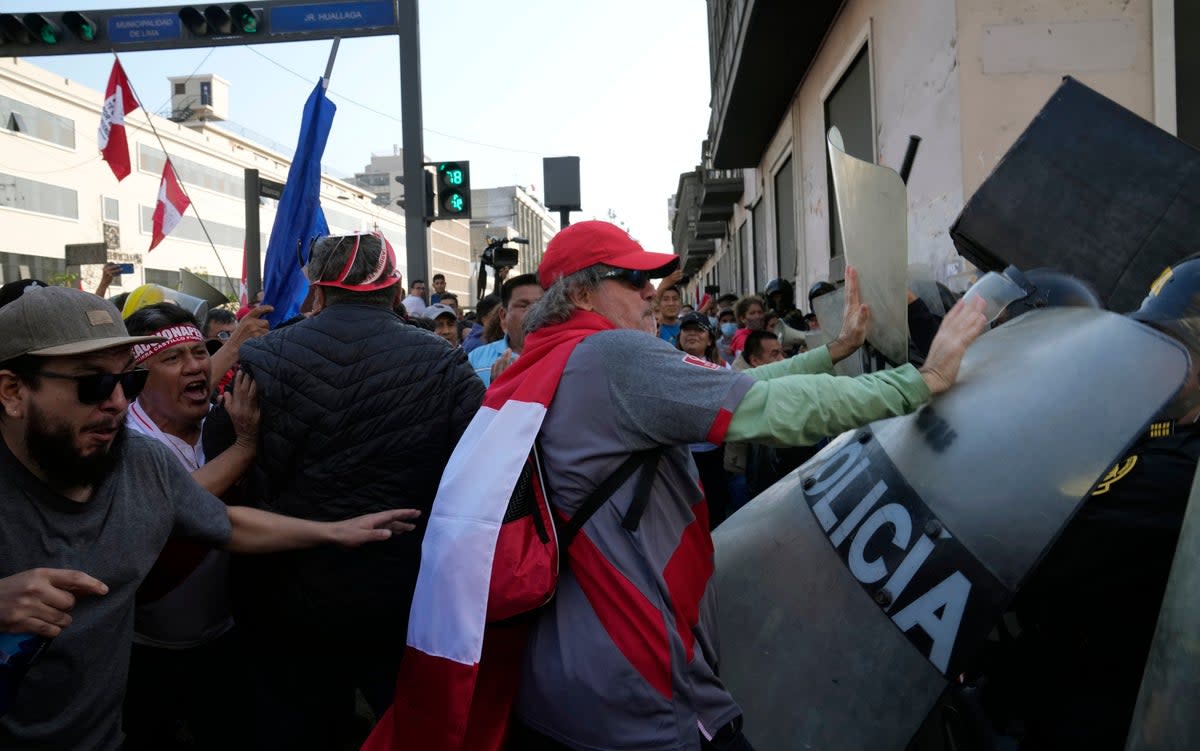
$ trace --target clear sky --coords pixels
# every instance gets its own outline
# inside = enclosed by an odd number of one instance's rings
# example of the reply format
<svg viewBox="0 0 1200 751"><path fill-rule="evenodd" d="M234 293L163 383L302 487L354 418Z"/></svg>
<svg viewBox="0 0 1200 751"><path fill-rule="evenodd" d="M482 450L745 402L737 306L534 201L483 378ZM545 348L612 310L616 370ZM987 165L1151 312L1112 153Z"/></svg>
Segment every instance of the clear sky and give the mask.
<svg viewBox="0 0 1200 751"><path fill-rule="evenodd" d="M607 217L610 210L649 250L670 250L666 202L676 189L679 174L697 165L708 122L709 82L705 2L694 0L424 0L420 3L425 150L430 159L470 160L473 188L520 184L541 193L542 156L580 155L583 212L572 213L572 221ZM120 54L132 84L147 107L162 113L169 106L168 76L212 72L231 82L230 120L294 148L302 105L324 69L332 41ZM343 39L328 93L339 108L323 161L346 175L362 169L373 154L389 154L402 143L397 40L393 37ZM111 65L110 53L78 56L42 57L31 62L103 92ZM177 5L152 2L0 0L0 11L85 9Z"/></svg>

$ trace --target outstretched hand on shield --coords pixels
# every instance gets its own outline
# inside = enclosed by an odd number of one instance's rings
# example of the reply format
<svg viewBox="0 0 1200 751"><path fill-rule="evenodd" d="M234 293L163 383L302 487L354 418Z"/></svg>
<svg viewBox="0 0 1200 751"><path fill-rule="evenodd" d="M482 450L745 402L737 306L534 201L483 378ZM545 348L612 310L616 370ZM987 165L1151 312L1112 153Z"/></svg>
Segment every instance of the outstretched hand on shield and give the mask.
<svg viewBox="0 0 1200 751"><path fill-rule="evenodd" d="M845 281L845 303L842 328L837 337L828 344L829 353L834 363L841 361L859 349L865 341L871 313L869 305L861 303L857 270L853 267L847 267Z"/></svg>
<svg viewBox="0 0 1200 751"><path fill-rule="evenodd" d="M927 357L919 371L934 396L945 391L955 382L965 350L985 329L988 322L983 312L985 301L981 296L968 301L959 300L944 318L932 342Z"/></svg>

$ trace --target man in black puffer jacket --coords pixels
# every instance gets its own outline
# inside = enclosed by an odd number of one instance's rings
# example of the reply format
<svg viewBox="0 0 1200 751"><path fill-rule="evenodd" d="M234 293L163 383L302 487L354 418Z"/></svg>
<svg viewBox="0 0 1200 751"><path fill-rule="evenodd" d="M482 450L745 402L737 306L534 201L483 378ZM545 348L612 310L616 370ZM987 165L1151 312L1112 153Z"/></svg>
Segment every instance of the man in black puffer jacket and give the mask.
<svg viewBox="0 0 1200 751"><path fill-rule="evenodd" d="M404 507L423 511L416 532L355 550L319 549L236 560L233 578L236 619L244 635L257 678L256 749L332 749L345 742L357 688L378 713L388 706L406 636L408 614L420 560L420 543L444 466L482 400L484 388L463 354L434 334L409 325L393 312L400 277L391 246L379 235L322 237L315 246L306 272L315 287L314 316L242 346L241 361L255 379L262 412L259 447L249 502L277 513L314 520L333 520L371 511Z"/></svg>

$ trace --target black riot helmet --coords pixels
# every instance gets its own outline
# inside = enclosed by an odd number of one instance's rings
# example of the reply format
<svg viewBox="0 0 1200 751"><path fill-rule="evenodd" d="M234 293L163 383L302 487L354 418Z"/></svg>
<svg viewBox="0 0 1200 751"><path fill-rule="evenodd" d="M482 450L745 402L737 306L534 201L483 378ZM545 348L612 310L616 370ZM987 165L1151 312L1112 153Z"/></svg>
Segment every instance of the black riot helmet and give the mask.
<svg viewBox="0 0 1200 751"><path fill-rule="evenodd" d="M768 306L781 315L788 313L795 308L795 296L792 284L783 278L775 278L768 283L764 291L764 296L768 302ZM778 299L772 298L778 294Z"/></svg>
<svg viewBox="0 0 1200 751"><path fill-rule="evenodd" d="M826 294L831 293L836 291L836 286L827 281L819 281L810 286L808 293L809 306L811 311L813 300Z"/></svg>
<svg viewBox="0 0 1200 751"><path fill-rule="evenodd" d="M1160 418L1177 420L1195 411L1200 405L1200 385L1197 381L1197 370L1200 366L1200 254L1195 254L1164 270L1151 286L1139 309L1129 314L1130 317L1160 330L1176 339L1187 348L1192 360L1192 375L1174 400L1164 408Z"/></svg>

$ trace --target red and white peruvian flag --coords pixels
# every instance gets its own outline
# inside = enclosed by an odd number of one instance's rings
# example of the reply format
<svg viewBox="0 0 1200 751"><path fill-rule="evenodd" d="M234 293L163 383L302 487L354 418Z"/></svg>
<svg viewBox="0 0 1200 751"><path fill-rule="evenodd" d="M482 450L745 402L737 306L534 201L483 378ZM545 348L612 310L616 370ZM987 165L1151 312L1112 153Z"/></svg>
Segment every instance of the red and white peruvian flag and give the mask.
<svg viewBox="0 0 1200 751"><path fill-rule="evenodd" d="M108 163L119 182L131 172L131 164L124 123L126 116L138 108L138 103L119 60L115 60L106 89L98 136L98 142L104 159Z"/></svg>
<svg viewBox="0 0 1200 751"><path fill-rule="evenodd" d="M191 203L181 188L169 158L165 163L156 206L153 216L153 231L152 240L149 250L153 250L180 222L183 214Z"/></svg>
<svg viewBox="0 0 1200 751"><path fill-rule="evenodd" d="M393 704L376 725L361 751L499 751L504 745L528 632L525 628L489 627L485 621L497 540L510 497L575 346L587 336L614 326L594 312L577 311L569 321L540 329L527 337L522 355L490 387L482 405L455 447L441 478L421 548L421 562L409 618L406 650L400 666Z"/></svg>

